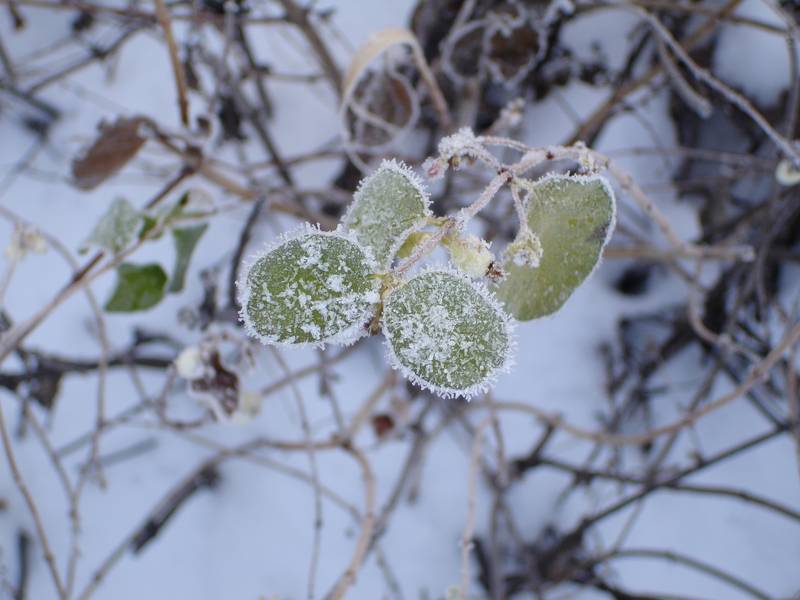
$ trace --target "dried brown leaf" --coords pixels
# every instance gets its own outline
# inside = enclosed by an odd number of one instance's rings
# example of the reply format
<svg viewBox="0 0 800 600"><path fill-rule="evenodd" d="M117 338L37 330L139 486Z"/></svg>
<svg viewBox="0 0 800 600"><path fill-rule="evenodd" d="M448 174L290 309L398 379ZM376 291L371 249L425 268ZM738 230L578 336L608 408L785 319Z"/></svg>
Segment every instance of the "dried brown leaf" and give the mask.
<svg viewBox="0 0 800 600"><path fill-rule="evenodd" d="M85 190L92 190L111 177L126 165L138 152L144 144L146 140L140 127L147 121L142 117L136 117L126 118L118 118L112 125L101 121L99 128L99 134L90 147L72 162L72 173L75 185L79 188Z"/></svg>

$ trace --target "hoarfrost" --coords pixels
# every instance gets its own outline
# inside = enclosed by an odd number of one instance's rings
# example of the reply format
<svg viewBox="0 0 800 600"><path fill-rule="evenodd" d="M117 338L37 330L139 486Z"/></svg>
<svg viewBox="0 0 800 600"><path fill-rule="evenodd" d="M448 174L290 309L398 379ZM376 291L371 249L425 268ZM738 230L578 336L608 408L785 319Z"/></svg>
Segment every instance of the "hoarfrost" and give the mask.
<svg viewBox="0 0 800 600"><path fill-rule="evenodd" d="M377 298L378 279L373 276L375 265L368 251L353 238L338 232L322 232L307 227L256 256L247 266L239 282L241 316L249 333L264 343L293 344L351 343L366 332L364 325L371 318Z"/></svg>
<svg viewBox="0 0 800 600"><path fill-rule="evenodd" d="M361 243L369 248L381 268L388 268L398 248L408 235L425 224L426 217L430 216L429 203L429 195L423 184L410 168L400 162L392 160L382 162L381 166L371 175L362 180L354 196L354 200L343 221L347 229L353 232Z"/></svg>
<svg viewBox="0 0 800 600"><path fill-rule="evenodd" d="M92 231L84 246L92 244L99 246L113 254L117 254L131 243L138 233L142 219L141 214L133 208L131 204L123 198L118 198L111 205Z"/></svg>
<svg viewBox="0 0 800 600"><path fill-rule="evenodd" d="M468 398L488 388L498 372L508 368L513 344L511 320L486 288L451 269L433 269L421 273L390 293L385 303L382 322L391 364L413 382L444 397L464 396Z"/></svg>

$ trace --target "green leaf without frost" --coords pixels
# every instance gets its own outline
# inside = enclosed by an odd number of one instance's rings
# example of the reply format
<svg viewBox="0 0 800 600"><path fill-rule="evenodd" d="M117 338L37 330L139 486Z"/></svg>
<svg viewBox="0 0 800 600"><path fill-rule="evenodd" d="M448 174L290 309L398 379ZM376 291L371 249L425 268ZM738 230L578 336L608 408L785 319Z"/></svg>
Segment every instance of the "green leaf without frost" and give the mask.
<svg viewBox="0 0 800 600"><path fill-rule="evenodd" d="M483 285L473 282L458 272L445 269L425 271L391 292L385 302L382 323L392 364L413 382L442 396L470 396L487 389L497 373L508 366L513 345L511 320L493 296Z"/></svg>
<svg viewBox="0 0 800 600"><path fill-rule="evenodd" d="M146 310L158 304L164 296L167 276L161 266L154 263L142 265L136 265L128 263L122 263L117 270L117 282L115 290L105 306L105 310L109 312L129 312Z"/></svg>
<svg viewBox="0 0 800 600"><path fill-rule="evenodd" d="M338 232L323 232L306 227L255 257L246 268L238 284L242 318L249 333L264 343L291 344L351 343L366 332L365 325L373 314L378 300L379 279L375 277L375 264L368 251L354 238Z"/></svg>
<svg viewBox="0 0 800 600"><path fill-rule="evenodd" d="M525 321L551 314L561 307L575 290L591 273L599 262L601 253L612 233L615 219L615 203L613 193L607 181L599 176L572 176L556 175L546 177L530 185L526 203L528 227L538 237L542 253L538 267L515 263L512 259L506 260L503 266L506 276L495 288L497 296L503 301L508 311L519 320Z"/></svg>
<svg viewBox="0 0 800 600"><path fill-rule="evenodd" d="M177 228L173 230L173 238L176 254L172 277L168 291L172 293L179 292L183 289L186 275L191 258L198 242L208 227L208 223L203 223L198 225L182 228Z"/></svg>
<svg viewBox="0 0 800 600"><path fill-rule="evenodd" d="M388 268L397 250L408 234L423 225L430 213L428 194L419 180L410 168L393 160L384 162L373 174L362 180L354 196L354 200L344 220L344 224L347 229L354 232L361 243L369 248L381 269Z"/></svg>
<svg viewBox="0 0 800 600"><path fill-rule="evenodd" d="M136 237L139 231L143 216L124 198L119 198L114 201L96 225L86 242L85 246L92 244L96 245L116 255L128 246Z"/></svg>

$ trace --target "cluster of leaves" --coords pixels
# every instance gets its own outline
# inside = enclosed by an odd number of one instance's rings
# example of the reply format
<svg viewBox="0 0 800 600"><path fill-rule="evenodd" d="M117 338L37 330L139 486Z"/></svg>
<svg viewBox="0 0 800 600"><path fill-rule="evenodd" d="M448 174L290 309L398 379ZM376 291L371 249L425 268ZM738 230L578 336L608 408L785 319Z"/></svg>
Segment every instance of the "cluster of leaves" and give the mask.
<svg viewBox="0 0 800 600"><path fill-rule="evenodd" d="M282 237L247 261L238 284L242 319L249 333L263 343L285 345L349 344L379 328L385 334L388 361L411 381L442 396L471 396L487 388L499 372L509 367L514 347L513 320L527 321L555 312L595 268L614 225L615 205L612 190L600 176L549 175L537 181L519 179L514 182L525 194L524 209L527 220L500 260L495 258L485 240L461 232L463 221L431 215L428 192L410 168L394 161L384 161L374 173L362 180L349 209L336 231L324 232L307 225ZM409 268L436 247L438 242L448 250L452 264L429 266L415 271ZM449 228L436 234L425 229Z"/></svg>
<svg viewBox="0 0 800 600"><path fill-rule="evenodd" d="M117 267L117 281L115 289L103 308L109 312L130 312L146 310L155 306L169 293L177 293L183 290L190 259L200 239L208 227L208 223L201 220L209 214L196 202L192 202L192 195L186 192L175 203L162 209L155 214L138 210L122 197L114 201L96 225L84 244L83 252L94 246L114 257L124 256L132 247L147 240L157 239L167 230L171 231L175 252L175 258L171 278L159 263L138 264L123 262Z"/></svg>

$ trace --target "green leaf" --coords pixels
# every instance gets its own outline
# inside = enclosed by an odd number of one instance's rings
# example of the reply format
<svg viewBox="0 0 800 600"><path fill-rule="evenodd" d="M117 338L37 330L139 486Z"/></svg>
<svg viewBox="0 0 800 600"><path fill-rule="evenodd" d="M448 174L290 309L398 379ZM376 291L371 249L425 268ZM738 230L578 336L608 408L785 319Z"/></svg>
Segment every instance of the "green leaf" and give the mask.
<svg viewBox="0 0 800 600"><path fill-rule="evenodd" d="M249 333L264 343L291 344L351 343L366 332L365 326L371 317L379 300L378 291L380 280L374 276L375 264L368 253L355 238L338 232L324 232L305 227L301 231L282 240L276 246L268 248L254 259L246 268L238 284L242 318Z"/></svg>
<svg viewBox="0 0 800 600"><path fill-rule="evenodd" d="M136 265L128 263L122 263L117 270L117 282L115 290L105 306L106 312L129 312L146 310L158 304L164 298L167 276L161 266L155 263L140 265Z"/></svg>
<svg viewBox="0 0 800 600"><path fill-rule="evenodd" d="M449 270L430 270L414 277L391 292L386 299L381 320L392 364L414 383L445 397L458 396L469 397L481 391L485 391L497 373L508 365L513 344L511 320L493 296L483 285L471 281L465 275Z"/></svg>
<svg viewBox="0 0 800 600"><path fill-rule="evenodd" d="M384 162L373 174L362 180L354 196L354 200L344 220L345 227L355 233L359 241L371 251L380 268L385 270L390 265L399 246L411 232L422 226L430 213L428 193L411 169L402 163L393 160Z"/></svg>
<svg viewBox="0 0 800 600"><path fill-rule="evenodd" d="M143 215L142 224L138 234L138 238L140 241L145 239L150 233L158 224L158 220L155 218L148 215ZM160 235L153 238L160 237Z"/></svg>
<svg viewBox="0 0 800 600"><path fill-rule="evenodd" d="M124 198L118 198L111 205L95 226L84 246L96 245L116 255L128 246L136 237L139 231L143 216Z"/></svg>
<svg viewBox="0 0 800 600"><path fill-rule="evenodd" d="M495 288L497 296L503 301L507 310L517 319L525 321L551 314L560 308L575 290L591 273L598 263L601 253L611 234L615 218L615 202L612 190L606 180L599 176L583 177L556 175L547 177L529 185L526 206L528 225L538 240L542 250L538 268L509 257L502 266L507 275Z"/></svg>
<svg viewBox="0 0 800 600"><path fill-rule="evenodd" d="M168 291L172 293L180 292L183 289L186 275L192 254L198 242L208 227L208 223L203 223L197 225L173 230L173 239L176 253L171 282Z"/></svg>

